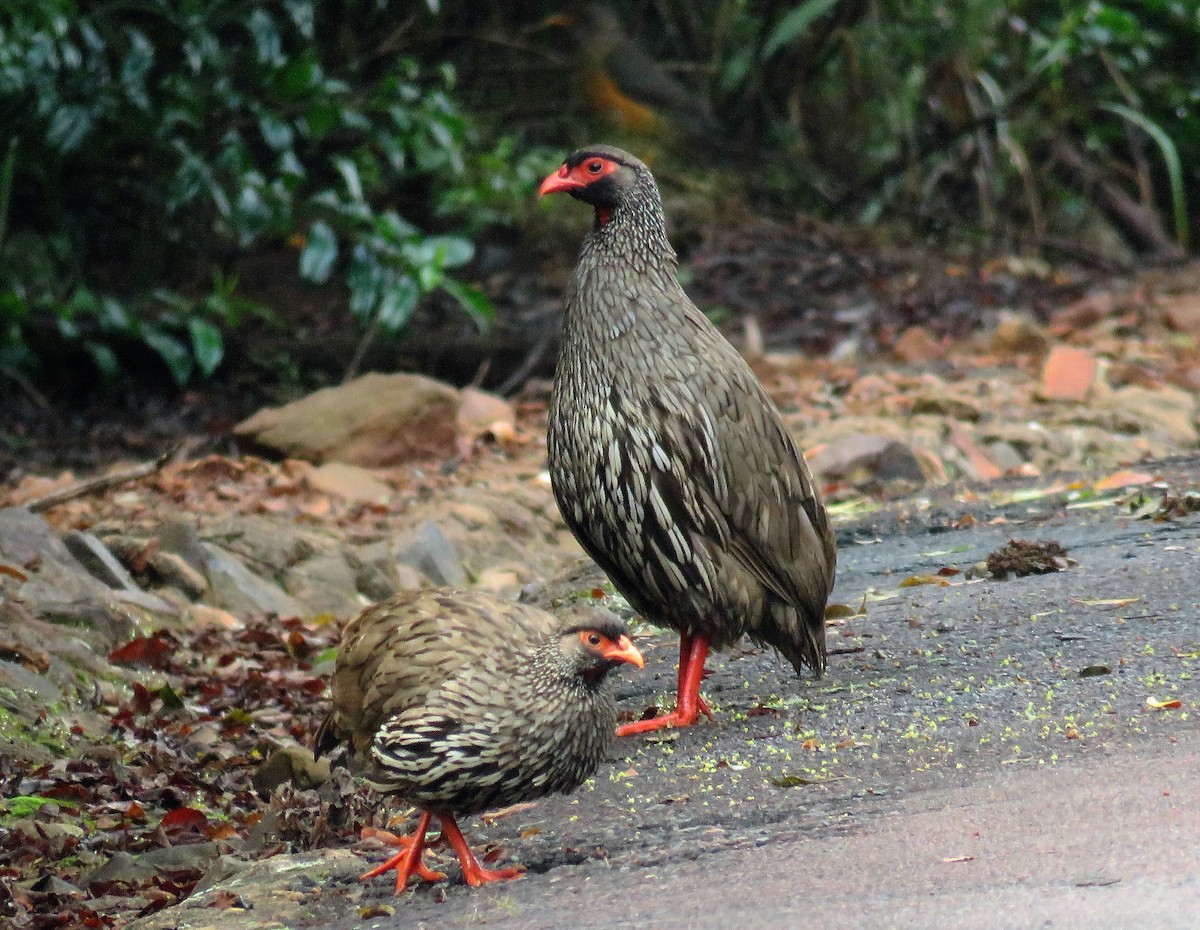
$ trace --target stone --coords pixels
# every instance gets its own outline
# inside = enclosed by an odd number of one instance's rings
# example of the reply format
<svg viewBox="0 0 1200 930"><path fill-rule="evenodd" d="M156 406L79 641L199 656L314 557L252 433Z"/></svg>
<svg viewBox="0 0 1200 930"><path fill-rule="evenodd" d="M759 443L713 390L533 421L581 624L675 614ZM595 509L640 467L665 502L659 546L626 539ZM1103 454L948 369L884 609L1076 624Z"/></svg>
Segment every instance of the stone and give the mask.
<svg viewBox="0 0 1200 930"><path fill-rule="evenodd" d="M0 580L15 587L15 597L29 605L36 616L49 622L95 629L105 643L112 644L129 638L140 622L156 619L145 615L162 609L167 616L174 616L174 610L164 602L136 589L124 592L125 598L87 572L45 519L23 508L0 508L0 563L7 563L22 575L19 580L6 573ZM137 600L136 610L130 607L132 599Z"/></svg>
<svg viewBox="0 0 1200 930"><path fill-rule="evenodd" d="M349 501L384 505L390 501L395 493L393 488L383 482L371 470L341 462L328 462L311 470L305 480L312 490L342 498Z"/></svg>
<svg viewBox="0 0 1200 930"><path fill-rule="evenodd" d="M914 481L924 483L925 475L918 458L907 445L889 437L863 433L853 433L825 443L808 458L809 466L825 480L847 480L856 483L866 478L884 482L896 480Z"/></svg>
<svg viewBox="0 0 1200 930"><path fill-rule="evenodd" d="M93 533L73 531L63 535L63 542L68 550L91 575L111 589L138 590L137 586L130 574L105 545Z"/></svg>
<svg viewBox="0 0 1200 930"><path fill-rule="evenodd" d="M1057 345L1051 351L1043 367L1037 394L1043 400L1080 403L1087 399L1096 379L1099 365L1098 361L1090 352L1073 346Z"/></svg>
<svg viewBox="0 0 1200 930"><path fill-rule="evenodd" d="M454 544L436 523L427 520L397 540L396 549L396 560L420 571L436 585L459 586L465 584L467 577L457 550Z"/></svg>
<svg viewBox="0 0 1200 930"><path fill-rule="evenodd" d="M195 571L204 573L207 567L208 557L196 528L192 523L182 520L165 520L157 529L157 536L160 550L178 555Z"/></svg>
<svg viewBox="0 0 1200 930"><path fill-rule="evenodd" d="M332 551L316 555L292 567L284 574L283 583L285 589L301 606L300 616L309 619L324 615L347 617L361 610L367 601L358 594L356 573L340 553Z"/></svg>
<svg viewBox="0 0 1200 930"><path fill-rule="evenodd" d="M1195 337L1200 333L1200 294L1190 293L1171 297L1165 299L1162 304L1162 311L1167 325L1175 331Z"/></svg>
<svg viewBox="0 0 1200 930"><path fill-rule="evenodd" d="M339 386L323 389L280 408L264 408L235 427L233 432L275 452L319 463L335 461L366 467L385 467L421 458L451 457L455 452L457 414L460 406L460 392L445 384L419 375L371 373Z"/></svg>
<svg viewBox="0 0 1200 930"><path fill-rule="evenodd" d="M236 614L263 612L283 617L302 616L303 610L300 604L277 585L259 577L251 572L234 556L215 544L203 543L207 558L207 576L214 605Z"/></svg>
<svg viewBox="0 0 1200 930"><path fill-rule="evenodd" d="M194 568L183 556L176 552L160 550L149 552L146 557L148 565L162 583L180 591L190 600L197 600L205 596L209 589L209 583L204 571Z"/></svg>
<svg viewBox="0 0 1200 930"><path fill-rule="evenodd" d="M240 629L245 625L242 620L230 612L204 604L193 604L186 607L185 618L193 628Z"/></svg>
<svg viewBox="0 0 1200 930"><path fill-rule="evenodd" d="M1172 386L1149 388L1137 385L1128 385L1113 392L1096 403L1094 409L1103 415L1108 414L1104 421L1122 432L1135 433L1164 439L1178 446L1195 447L1200 440L1195 421L1197 410L1197 400L1194 394Z"/></svg>
<svg viewBox="0 0 1200 930"><path fill-rule="evenodd" d="M384 600L397 592L397 586L393 563L387 545L378 543L345 551L343 555L354 573L356 588L361 595L371 601ZM381 551L389 554L382 560L377 556Z"/></svg>
<svg viewBox="0 0 1200 930"><path fill-rule="evenodd" d="M290 782L302 790L314 788L329 780L331 768L328 758L314 759L313 750L297 744L285 744L274 751L255 771L250 779L260 797L267 798L278 786Z"/></svg>
<svg viewBox="0 0 1200 930"><path fill-rule="evenodd" d="M970 477L976 480L993 480L1002 476L1004 471L981 450L968 430L960 423L955 422L949 425L949 436L951 444L964 456L967 470Z"/></svg>
<svg viewBox="0 0 1200 930"><path fill-rule="evenodd" d="M468 443L480 436L489 434L501 442L511 440L516 434L515 424L516 420L514 408L509 402L497 396L484 392L472 387L467 387L460 390L461 400L457 418L457 428L460 437Z"/></svg>
<svg viewBox="0 0 1200 930"><path fill-rule="evenodd" d="M1044 328L1027 315L1003 311L991 334L990 347L994 352L1008 354L1031 354L1040 355L1046 352L1049 346L1050 337Z"/></svg>
<svg viewBox="0 0 1200 930"><path fill-rule="evenodd" d="M929 330L922 326L913 326L908 328L901 334L892 347L892 353L901 361L908 364L920 364L943 359L947 348Z"/></svg>

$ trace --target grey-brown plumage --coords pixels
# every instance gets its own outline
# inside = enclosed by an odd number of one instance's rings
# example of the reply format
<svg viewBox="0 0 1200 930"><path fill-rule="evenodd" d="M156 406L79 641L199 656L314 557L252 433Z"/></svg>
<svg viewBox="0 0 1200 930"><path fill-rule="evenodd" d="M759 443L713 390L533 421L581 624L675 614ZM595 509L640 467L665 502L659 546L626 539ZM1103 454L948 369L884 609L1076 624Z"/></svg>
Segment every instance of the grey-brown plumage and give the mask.
<svg viewBox="0 0 1200 930"><path fill-rule="evenodd" d="M642 663L622 622L604 610L583 607L562 619L530 606L508 602L480 592L407 592L367 609L345 627L332 682L332 708L317 733L318 754L344 741L372 784L441 817L446 834L453 840L453 817L574 789L594 772L612 741L617 709L605 681L609 671L622 662ZM409 878L397 865L399 890ZM463 861L464 874L470 882L473 866Z"/></svg>
<svg viewBox="0 0 1200 930"><path fill-rule="evenodd" d="M549 420L549 467L555 495L567 525L635 608L653 622L681 631L680 705L685 704L684 675L690 672L698 689L706 645L725 647L745 634L780 651L799 672L806 665L819 675L826 665L823 611L835 577L835 540L812 476L776 409L745 362L685 294L676 277L676 256L667 239L661 200L652 175L642 162L618 148L594 146L576 152L542 184L541 194L562 191L596 207L596 222L587 237L566 297L566 313ZM687 725L704 706L702 701L657 725ZM635 732L653 727L634 725L621 732ZM698 654L700 668L688 664Z"/></svg>

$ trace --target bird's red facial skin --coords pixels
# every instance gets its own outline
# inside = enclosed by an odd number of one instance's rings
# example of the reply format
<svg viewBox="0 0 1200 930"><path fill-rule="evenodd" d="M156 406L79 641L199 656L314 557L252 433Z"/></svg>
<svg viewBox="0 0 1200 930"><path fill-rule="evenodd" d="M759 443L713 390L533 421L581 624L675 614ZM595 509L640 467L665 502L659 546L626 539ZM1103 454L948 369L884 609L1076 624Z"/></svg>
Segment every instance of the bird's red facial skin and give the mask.
<svg viewBox="0 0 1200 930"><path fill-rule="evenodd" d="M593 155L571 168L565 162L556 172L548 176L542 183L538 192L540 196L582 188L615 172L619 166L615 161Z"/></svg>
<svg viewBox="0 0 1200 930"><path fill-rule="evenodd" d="M644 660L640 652L626 635L621 635L615 642L610 638L594 630L584 630L579 633L580 641L587 650L613 662L624 662L635 665L640 668L644 668Z"/></svg>

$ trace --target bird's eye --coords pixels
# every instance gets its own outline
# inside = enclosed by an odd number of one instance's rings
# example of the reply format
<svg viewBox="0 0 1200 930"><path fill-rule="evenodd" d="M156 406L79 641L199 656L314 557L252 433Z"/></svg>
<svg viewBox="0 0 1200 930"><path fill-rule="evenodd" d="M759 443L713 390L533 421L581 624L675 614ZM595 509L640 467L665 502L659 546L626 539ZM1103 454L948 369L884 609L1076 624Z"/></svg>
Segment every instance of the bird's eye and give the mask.
<svg viewBox="0 0 1200 930"><path fill-rule="evenodd" d="M599 646L602 641L601 635L595 632L593 632L588 635L587 640L588 644L594 647Z"/></svg>
<svg viewBox="0 0 1200 930"><path fill-rule="evenodd" d="M588 171L594 174L598 174L603 168L603 164L600 160L596 160L589 162L587 167Z"/></svg>

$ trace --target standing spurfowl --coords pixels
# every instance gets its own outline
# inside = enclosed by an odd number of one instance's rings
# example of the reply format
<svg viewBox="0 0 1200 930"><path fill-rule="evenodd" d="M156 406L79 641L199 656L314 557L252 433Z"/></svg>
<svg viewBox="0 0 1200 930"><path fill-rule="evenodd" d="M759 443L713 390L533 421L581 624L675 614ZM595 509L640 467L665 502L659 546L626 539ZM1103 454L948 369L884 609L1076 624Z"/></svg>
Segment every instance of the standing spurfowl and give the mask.
<svg viewBox="0 0 1200 930"><path fill-rule="evenodd" d="M397 894L414 874L431 881L446 877L425 867L421 857L431 816L437 816L471 886L521 876L521 868L490 870L478 864L454 818L575 788L595 771L612 741L617 709L605 679L619 663L644 664L623 623L603 609L583 608L561 620L532 606L510 603L480 592L438 592L403 593L363 611L344 631L332 681L332 707L316 734L317 755L347 741L352 756L378 790L397 795L423 809L413 836L400 838L378 831L363 831L402 847L399 853L361 877L366 880L395 868Z"/></svg>
<svg viewBox="0 0 1200 930"><path fill-rule="evenodd" d="M699 693L707 651L732 644L745 634L780 651L799 672L806 664L819 676L827 664L823 612L835 577L835 540L811 474L772 403L743 359L687 297L677 280L675 254L667 238L660 195L650 171L636 157L607 145L575 151L540 187L539 195L564 192L595 207L595 222L586 239L566 297L566 313L549 420L549 466L555 497L570 529L623 595L649 620L681 633L677 707L672 714L621 726L620 735L691 724L709 710Z"/></svg>

